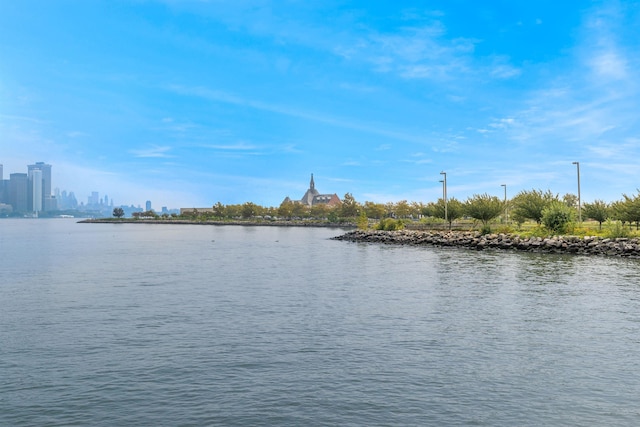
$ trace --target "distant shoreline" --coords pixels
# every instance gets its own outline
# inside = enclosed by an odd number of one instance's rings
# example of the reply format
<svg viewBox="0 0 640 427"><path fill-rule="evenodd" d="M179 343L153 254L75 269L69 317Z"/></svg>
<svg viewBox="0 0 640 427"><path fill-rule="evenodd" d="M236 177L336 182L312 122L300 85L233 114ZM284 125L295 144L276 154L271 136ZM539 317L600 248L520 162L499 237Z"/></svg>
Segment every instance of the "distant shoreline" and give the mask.
<svg viewBox="0 0 640 427"><path fill-rule="evenodd" d="M212 220L202 221L178 219L171 220L155 219L106 219L85 219L77 222L79 223L106 224L170 224L193 225L208 225L221 226L225 225L242 226L260 226L283 227L310 227L331 228L352 229L356 227L355 224L347 223L332 223L322 222L300 221L295 220L289 221L220 221Z"/></svg>

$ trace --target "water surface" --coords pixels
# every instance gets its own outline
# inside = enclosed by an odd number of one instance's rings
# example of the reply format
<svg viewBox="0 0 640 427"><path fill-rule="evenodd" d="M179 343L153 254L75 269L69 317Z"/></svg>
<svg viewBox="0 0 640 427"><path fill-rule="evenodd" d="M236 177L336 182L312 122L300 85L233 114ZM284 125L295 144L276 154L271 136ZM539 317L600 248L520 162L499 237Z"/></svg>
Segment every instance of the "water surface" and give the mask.
<svg viewBox="0 0 640 427"><path fill-rule="evenodd" d="M329 240L341 229L178 225L78 224L73 220L0 220L0 425L24 426L207 425L637 425L640 415L640 264L638 260L359 244Z"/></svg>

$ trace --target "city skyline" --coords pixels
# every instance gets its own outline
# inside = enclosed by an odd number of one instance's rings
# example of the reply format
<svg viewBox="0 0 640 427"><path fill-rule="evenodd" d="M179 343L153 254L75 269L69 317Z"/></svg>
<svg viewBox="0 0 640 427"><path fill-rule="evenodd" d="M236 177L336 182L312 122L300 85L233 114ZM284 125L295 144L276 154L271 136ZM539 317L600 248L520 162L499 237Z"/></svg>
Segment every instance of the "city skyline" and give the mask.
<svg viewBox="0 0 640 427"><path fill-rule="evenodd" d="M92 191L86 198L86 203L82 200L78 202L74 192L55 186L52 180L52 173L53 165L42 162L35 162L24 167L22 172L9 172L5 180L5 166L0 162L0 210L3 214L12 213L27 214L25 215L70 211L89 212L87 211L99 212L107 216L111 214L110 210L115 207L114 200L105 194L101 196L99 191ZM142 203L126 205L117 205L126 209L130 213L142 210ZM162 206L161 212L165 213L178 211L178 208ZM144 202L146 212L151 210L152 203L149 199Z"/></svg>
<svg viewBox="0 0 640 427"><path fill-rule="evenodd" d="M3 2L0 9L0 157L6 174L40 158L55 166L51 180L83 197L100 188L124 205L141 205L151 199L155 206L186 207L250 202L277 207L284 195L304 193L309 172L341 197L348 192L361 202L434 201L441 196L440 172L447 172L448 196L461 200L483 193L511 198L521 190L544 189L560 195L578 192L574 162L580 162L582 202L616 200L640 187L637 159L640 155L640 87L640 3L614 1L521 3L449 1L388 3L354 1L317 3L248 1L239 3L160 0L141 2L37 2Z"/></svg>

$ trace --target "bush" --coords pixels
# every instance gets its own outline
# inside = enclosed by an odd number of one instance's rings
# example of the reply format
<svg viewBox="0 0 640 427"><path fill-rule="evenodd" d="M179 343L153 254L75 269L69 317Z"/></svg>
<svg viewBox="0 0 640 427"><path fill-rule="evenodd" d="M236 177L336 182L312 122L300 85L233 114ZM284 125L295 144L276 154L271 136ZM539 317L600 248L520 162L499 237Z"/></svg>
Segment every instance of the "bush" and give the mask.
<svg viewBox="0 0 640 427"><path fill-rule="evenodd" d="M569 225L574 220L574 211L564 203L557 201L552 201L542 212L542 223L548 230L554 233L561 234L566 232Z"/></svg>
<svg viewBox="0 0 640 427"><path fill-rule="evenodd" d="M366 230L369 226L368 222L368 218L365 212L363 210L357 220L357 228L362 230Z"/></svg>
<svg viewBox="0 0 640 427"><path fill-rule="evenodd" d="M615 221L607 220L607 232L606 236L609 238L625 238L630 236L630 230L626 227L622 225L621 221Z"/></svg>
<svg viewBox="0 0 640 427"><path fill-rule="evenodd" d="M483 225L480 231L481 235L484 235L491 234L492 231L490 225L486 224L484 225Z"/></svg>
<svg viewBox="0 0 640 427"><path fill-rule="evenodd" d="M388 231L401 230L405 228L404 222L401 220L397 220L390 218L385 218L387 219L382 219L376 226L377 231L378 230L384 230Z"/></svg>

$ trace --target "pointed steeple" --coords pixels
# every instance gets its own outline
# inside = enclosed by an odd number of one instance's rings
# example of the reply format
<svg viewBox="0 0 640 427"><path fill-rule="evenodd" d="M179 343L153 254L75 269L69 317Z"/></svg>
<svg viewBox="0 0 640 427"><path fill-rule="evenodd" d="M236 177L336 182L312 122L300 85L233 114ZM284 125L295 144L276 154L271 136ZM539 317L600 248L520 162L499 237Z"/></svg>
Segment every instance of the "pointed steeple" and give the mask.
<svg viewBox="0 0 640 427"><path fill-rule="evenodd" d="M315 189L315 185L313 177L313 172L311 175L310 185L310 189L313 190Z"/></svg>

